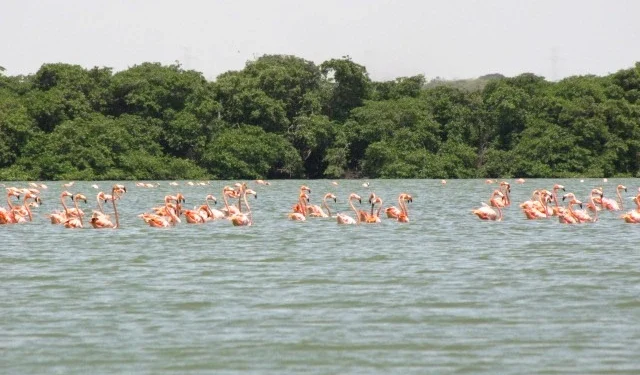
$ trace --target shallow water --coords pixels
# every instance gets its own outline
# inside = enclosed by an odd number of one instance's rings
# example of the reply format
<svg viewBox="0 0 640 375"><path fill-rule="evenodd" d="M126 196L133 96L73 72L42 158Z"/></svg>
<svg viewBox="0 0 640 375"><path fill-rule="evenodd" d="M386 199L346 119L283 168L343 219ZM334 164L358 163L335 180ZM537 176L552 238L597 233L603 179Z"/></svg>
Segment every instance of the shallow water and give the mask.
<svg viewBox="0 0 640 375"><path fill-rule="evenodd" d="M528 180L522 185L512 184L512 204L502 222L482 222L470 213L497 187L480 180L452 180L443 186L439 180L372 180L366 189L360 180L343 180L335 187L328 181L272 181L271 186L253 186L259 198L250 200L256 225L236 228L227 221L162 229L149 228L136 216L163 202L165 194L184 193L188 206L200 205L208 193L220 198L222 187L230 182L212 181L210 186L170 186L163 180L156 188L140 188L125 182L129 192L118 203L122 228L118 230L67 229L49 224L44 215L60 208L61 182L48 182L32 224L0 226L3 247L0 253L0 372L20 374L201 373L423 374L428 373L489 374L565 373L578 374L640 374L640 226L624 223L617 213L603 212L596 224L560 225L557 220L528 221L517 207L536 188L549 188L559 182L583 200L593 186L603 186L606 195L613 197L617 183L626 184L625 209L630 209L640 179L612 180L604 184L601 180ZM372 190L392 205L400 192L412 193L414 200L409 206L410 224L401 224L385 218L379 225L339 226L334 219L310 219L305 223L287 221L287 214L302 183L312 187L311 201L317 205L325 191L339 196L333 207L348 213L347 196L354 191L365 199ZM91 197L85 211L95 208L93 182L77 182L70 190ZM113 183L97 182L106 191ZM4 183L25 188L25 183Z"/></svg>

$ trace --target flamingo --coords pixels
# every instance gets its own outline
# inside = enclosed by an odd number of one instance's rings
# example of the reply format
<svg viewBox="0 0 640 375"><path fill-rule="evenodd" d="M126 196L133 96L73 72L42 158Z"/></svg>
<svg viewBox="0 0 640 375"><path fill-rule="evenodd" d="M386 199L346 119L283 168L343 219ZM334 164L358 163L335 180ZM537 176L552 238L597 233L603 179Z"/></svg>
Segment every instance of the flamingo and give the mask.
<svg viewBox="0 0 640 375"><path fill-rule="evenodd" d="M145 213L138 216L143 219L145 223L152 227L161 228L172 226L174 226L181 221L176 213L176 209L170 205L170 200L166 198L165 203L165 208L164 212L168 215L162 215Z"/></svg>
<svg viewBox="0 0 640 375"><path fill-rule="evenodd" d="M552 210L548 208L548 203L552 196L550 192L544 189L540 190L534 190L531 200L524 202L520 206L527 219L535 219L548 218L552 214Z"/></svg>
<svg viewBox="0 0 640 375"><path fill-rule="evenodd" d="M90 222L90 223L94 229L114 228L119 228L119 216L117 211L116 204L115 200L119 198L122 191L126 192L126 188L120 185L114 185L112 189L111 201L112 201L115 219L116 223L114 224L111 222L108 216L103 214L101 215L95 210Z"/></svg>
<svg viewBox="0 0 640 375"><path fill-rule="evenodd" d="M14 212L14 207L11 201L11 196L16 196L19 200L20 196L20 191L15 188L7 188L7 197L8 209L2 208L0 206L0 224L13 224L17 222Z"/></svg>
<svg viewBox="0 0 640 375"><path fill-rule="evenodd" d="M354 211L356 219L353 218L345 214L339 213L336 216L338 224L355 225L360 224L360 217L358 211L354 205L352 200L357 200L361 205L361 197L355 193L351 193L348 199L348 202L352 210Z"/></svg>
<svg viewBox="0 0 640 375"><path fill-rule="evenodd" d="M472 213L476 215L479 219L484 220L501 221L503 217L501 207L495 201L492 206L496 208L497 212L489 205L482 201L482 206L479 208L473 210ZM498 199L503 200L505 195L499 190L494 190L489 201L493 201Z"/></svg>
<svg viewBox="0 0 640 375"><path fill-rule="evenodd" d="M394 207L396 206L391 206L385 209L386 214L388 218L390 218L397 219L399 215L403 213L402 206L401 202L399 204L400 208ZM399 202L403 199L411 197L411 196L405 193L401 193L398 197L398 202Z"/></svg>
<svg viewBox="0 0 640 375"><path fill-rule="evenodd" d="M73 197L73 194L68 191L62 191L60 198L64 211L62 212L56 211L46 216L50 218L51 224L63 224L69 217L73 216L69 214L69 210L65 202L65 197Z"/></svg>
<svg viewBox="0 0 640 375"><path fill-rule="evenodd" d="M310 212L312 211L308 209L308 215L314 217L322 217L324 218L331 217L331 211L327 203L327 199L333 199L334 203L338 201L337 200L336 196L332 193L326 193L323 198L322 202L322 206L326 209L327 213L324 213L324 212L321 207L318 213L318 211Z"/></svg>
<svg viewBox="0 0 640 375"><path fill-rule="evenodd" d="M213 201L217 205L217 199L212 195L210 194L205 197L205 204L200 206L199 209L201 212L206 213L208 222L210 220L222 219L227 216L221 211L213 208L209 205L209 201Z"/></svg>
<svg viewBox="0 0 640 375"><path fill-rule="evenodd" d="M406 223L410 221L409 220L408 214L407 203L411 203L413 201L411 195L405 193L404 195L401 195L402 199L400 199L400 196L398 202L401 207L402 212L398 216L396 221ZM504 201L504 196L503 199Z"/></svg>
<svg viewBox="0 0 640 375"><path fill-rule="evenodd" d="M229 186L225 186L223 189L223 199L225 204L225 208L221 210L225 215L226 217L230 217L235 214L240 213L237 207L232 205L229 205L227 197L232 198L236 198L240 199L240 192L235 189Z"/></svg>
<svg viewBox="0 0 640 375"><path fill-rule="evenodd" d="M251 189L247 189L245 183L241 190L242 199L244 202L247 209L248 214L242 213L242 212L232 215L230 219L234 226L251 226L253 223L253 219L252 212L247 200L247 195L254 195L254 199L257 199L257 193Z"/></svg>
<svg viewBox="0 0 640 375"><path fill-rule="evenodd" d="M559 204L557 196L557 191L561 189L562 191L566 191L564 185L554 184L553 188L552 189L552 197L551 199L555 202L555 206L552 208L553 214L551 214L556 216L561 214L562 208Z"/></svg>
<svg viewBox="0 0 640 375"><path fill-rule="evenodd" d="M630 211L620 217L626 222L629 223L640 223L640 194L639 194L633 199L637 206L638 207L634 210Z"/></svg>
<svg viewBox="0 0 640 375"><path fill-rule="evenodd" d="M23 205L19 208L14 206L13 211L14 209L14 214L17 223L25 223L28 219L29 223L33 221L32 213L30 207L31 206L28 201L29 199L33 199L37 202L40 202L40 198L35 194L27 189L23 191L24 195L23 200Z"/></svg>
<svg viewBox="0 0 640 375"><path fill-rule="evenodd" d="M572 215L581 223L588 222L594 222L598 220L598 210L594 211L594 218L591 217L586 210L578 210L576 211L572 211ZM593 189L589 195L590 204L594 205L594 193L602 196L602 192L598 189ZM574 193L568 193L563 196L563 200L568 199L575 200L582 206L581 202L577 200Z"/></svg>
<svg viewBox="0 0 640 375"><path fill-rule="evenodd" d="M298 202L296 206L294 206L294 212L288 214L288 219L296 221L306 221L307 211L308 213L308 208L306 204L309 200L308 194L301 190L301 192L299 195Z"/></svg>
<svg viewBox="0 0 640 375"><path fill-rule="evenodd" d="M67 219L63 224L65 228L83 228L83 224L82 217L84 215L76 215L78 216L73 216ZM74 203L74 206L77 212L82 212L78 207L78 201L82 200L87 204L87 199L84 195L80 194L76 194L72 199Z"/></svg>
<svg viewBox="0 0 640 375"><path fill-rule="evenodd" d="M368 215L365 221L367 223L379 223L381 222L380 217L380 213L382 209L383 201L379 196L377 196L371 201L372 213ZM373 214L373 210L376 205L380 205L379 206L378 210L374 213Z"/></svg>
<svg viewBox="0 0 640 375"><path fill-rule="evenodd" d="M572 199L568 203L567 210L562 210L558 215L560 223L569 224L576 224L581 223L578 214L573 209L573 205L578 204L582 207L582 202L578 201L573 194L568 194L563 196L563 200L568 196Z"/></svg>
<svg viewBox="0 0 640 375"><path fill-rule="evenodd" d="M601 197L601 206L605 209L612 211L618 211L623 209L623 201L621 195L621 190L627 191L626 186L622 185L618 185L616 189L617 201L609 198ZM620 202L618 205L618 201Z"/></svg>
<svg viewBox="0 0 640 375"><path fill-rule="evenodd" d="M499 185L500 192L501 191L504 195L504 199L500 200L490 200L489 204L492 206L495 204L499 205L499 207L503 208L509 206L510 206L511 201L510 200L510 185L509 183L505 181L501 181Z"/></svg>

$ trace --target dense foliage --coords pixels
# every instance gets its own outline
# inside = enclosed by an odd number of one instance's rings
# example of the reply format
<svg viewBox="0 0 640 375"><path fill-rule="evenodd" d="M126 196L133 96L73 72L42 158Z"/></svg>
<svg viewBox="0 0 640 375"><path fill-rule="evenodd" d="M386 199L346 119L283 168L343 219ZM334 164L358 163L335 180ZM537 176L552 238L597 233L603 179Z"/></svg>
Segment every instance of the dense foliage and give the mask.
<svg viewBox="0 0 640 375"><path fill-rule="evenodd" d="M318 64L293 56L267 55L247 63L242 71L229 71L210 83L199 72L148 62L114 74L110 68L87 69L69 64L44 64L37 73L27 76L6 76L0 69L0 180L101 179L145 179L332 178L365 176L372 178L565 177L640 176L640 63L605 77L573 76L554 83L529 73L510 78L495 74L451 86L440 80L427 83L424 76L404 77L385 82L371 82L365 67L345 57Z"/></svg>

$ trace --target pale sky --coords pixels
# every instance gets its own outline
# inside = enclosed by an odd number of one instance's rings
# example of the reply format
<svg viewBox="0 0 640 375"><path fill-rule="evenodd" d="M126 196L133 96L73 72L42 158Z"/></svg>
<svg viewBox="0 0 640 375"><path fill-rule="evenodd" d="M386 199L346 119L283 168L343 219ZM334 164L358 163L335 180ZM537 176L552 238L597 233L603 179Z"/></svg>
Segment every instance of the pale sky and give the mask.
<svg viewBox="0 0 640 375"><path fill-rule="evenodd" d="M633 66L640 58L640 0L447 0L437 1L415 0L318 0L314 1L294 0L123 0L103 1L81 0L1 0L0 5L0 66L7 68L6 75L35 73L43 63L61 62L81 65L86 68L107 66L119 71L144 62L181 63L183 68L197 70L210 80L226 71L243 69L246 61L265 54L290 54L318 63L348 55L356 62L365 66L373 80L379 81L421 74L429 80L437 76L449 79L475 77L491 73L501 73L508 76L531 72L553 80L572 75L592 74L604 75Z"/></svg>

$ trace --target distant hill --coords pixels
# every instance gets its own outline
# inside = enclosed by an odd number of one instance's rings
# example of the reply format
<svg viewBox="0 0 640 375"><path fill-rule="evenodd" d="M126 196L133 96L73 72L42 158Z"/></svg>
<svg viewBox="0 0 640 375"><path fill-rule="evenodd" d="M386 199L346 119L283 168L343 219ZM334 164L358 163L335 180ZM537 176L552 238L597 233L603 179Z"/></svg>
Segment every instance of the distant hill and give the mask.
<svg viewBox="0 0 640 375"><path fill-rule="evenodd" d="M494 73L481 76L477 78L473 79L446 80L442 78L437 77L428 82L425 86L427 88L432 88L440 86L447 86L457 88L469 92L482 90L486 85L489 81L499 79L505 78L505 76L498 73Z"/></svg>

